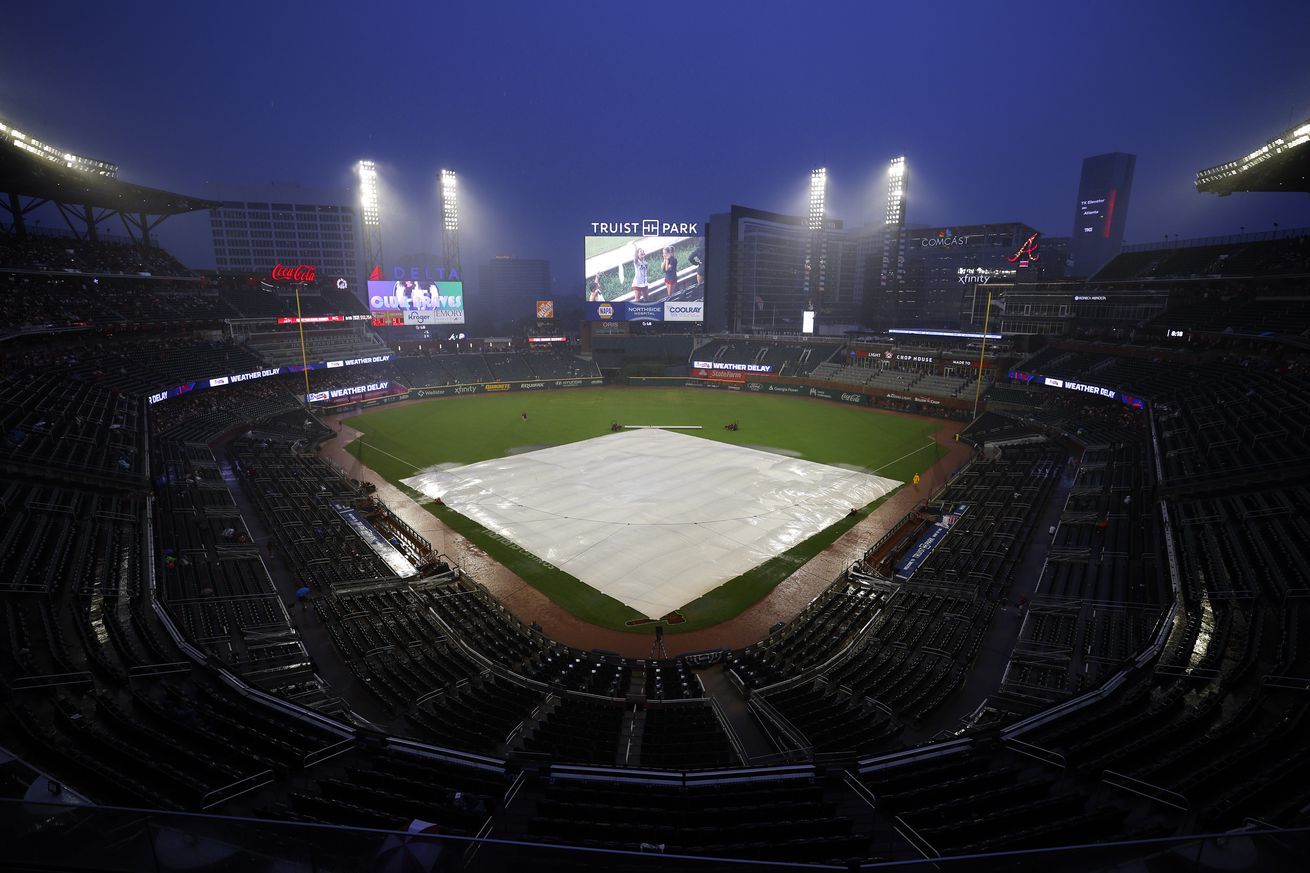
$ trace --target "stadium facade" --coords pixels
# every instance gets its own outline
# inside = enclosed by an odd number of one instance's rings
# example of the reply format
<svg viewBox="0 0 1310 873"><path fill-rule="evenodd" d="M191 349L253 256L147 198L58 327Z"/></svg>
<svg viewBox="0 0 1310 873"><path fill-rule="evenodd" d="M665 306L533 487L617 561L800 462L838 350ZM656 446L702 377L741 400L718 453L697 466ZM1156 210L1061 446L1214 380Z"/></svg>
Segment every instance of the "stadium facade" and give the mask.
<svg viewBox="0 0 1310 873"><path fill-rule="evenodd" d="M938 226L876 232L897 234L898 265L895 273L872 268L875 261L882 262L883 239L876 235L865 243L865 299L870 300L869 321L876 327L956 328L980 322L988 291L1020 284L1063 277L1067 239L1043 237L1037 230L1019 221L995 224Z"/></svg>
<svg viewBox="0 0 1310 873"><path fill-rule="evenodd" d="M343 277L353 283L361 278L360 231L354 199L350 191L306 188L294 183L275 183L267 187L233 188L221 192L221 206L210 211L210 223L216 269L221 273L265 273L278 263L316 265L320 276Z"/></svg>

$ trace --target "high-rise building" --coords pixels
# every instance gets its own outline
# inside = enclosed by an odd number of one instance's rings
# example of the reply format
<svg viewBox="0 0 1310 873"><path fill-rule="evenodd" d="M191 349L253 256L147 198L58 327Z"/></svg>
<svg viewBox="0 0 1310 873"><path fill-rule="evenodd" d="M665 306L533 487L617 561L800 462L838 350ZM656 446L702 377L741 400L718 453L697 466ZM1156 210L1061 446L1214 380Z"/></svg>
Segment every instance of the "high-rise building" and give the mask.
<svg viewBox="0 0 1310 873"><path fill-rule="evenodd" d="M359 279L360 268L358 217L351 192L344 190L304 188L295 183L275 183L267 187L227 189L223 191L222 206L209 212L216 268L222 273L267 273L276 265L315 265L320 278L343 277L354 283Z"/></svg>
<svg viewBox="0 0 1310 873"><path fill-rule="evenodd" d="M493 257L490 262L479 267L479 280L476 296L470 299L466 307L469 324L477 335L506 335L518 332L520 328L535 319L535 301L554 299L550 265L548 260L523 258L504 255Z"/></svg>
<svg viewBox="0 0 1310 873"><path fill-rule="evenodd" d="M957 329L985 311L986 289L1063 277L1066 247L1063 240L1052 240L1050 245L1035 229L1017 221L1000 224L922 228L883 228L858 236L865 259L865 297L871 301L868 319L878 329L915 327ZM868 266L888 236L895 237L895 268L875 271Z"/></svg>
<svg viewBox="0 0 1310 873"><path fill-rule="evenodd" d="M855 325L861 300L855 283L856 247L839 220L823 218L822 302L811 298L819 286L814 274L815 234L807 217L781 214L734 205L728 213L712 215L707 240L707 320L713 324L721 316L728 331L801 333L804 310L817 306L819 332ZM811 268L807 283L806 264Z"/></svg>
<svg viewBox="0 0 1310 873"><path fill-rule="evenodd" d="M1120 252L1122 244L1135 165L1135 155L1116 152L1085 158L1082 165L1070 250L1070 276L1089 277Z"/></svg>

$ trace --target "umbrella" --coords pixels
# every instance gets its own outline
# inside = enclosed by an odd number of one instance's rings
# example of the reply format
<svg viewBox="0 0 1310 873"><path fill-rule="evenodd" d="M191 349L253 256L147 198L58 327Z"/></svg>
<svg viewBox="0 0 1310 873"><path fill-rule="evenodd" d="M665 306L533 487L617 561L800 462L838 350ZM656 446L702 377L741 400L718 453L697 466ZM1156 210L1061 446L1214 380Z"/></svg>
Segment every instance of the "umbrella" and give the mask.
<svg viewBox="0 0 1310 873"><path fill-rule="evenodd" d="M295 592L295 596L298 598L303 598L307 596L311 593L311 589L308 587L300 587Z"/></svg>
<svg viewBox="0 0 1310 873"><path fill-rule="evenodd" d="M420 837L392 835L385 839L375 859L378 863L375 869L389 873L427 873L433 870L443 854L444 846L440 840ZM408 832L413 835L440 834L439 825L416 819L408 827Z"/></svg>

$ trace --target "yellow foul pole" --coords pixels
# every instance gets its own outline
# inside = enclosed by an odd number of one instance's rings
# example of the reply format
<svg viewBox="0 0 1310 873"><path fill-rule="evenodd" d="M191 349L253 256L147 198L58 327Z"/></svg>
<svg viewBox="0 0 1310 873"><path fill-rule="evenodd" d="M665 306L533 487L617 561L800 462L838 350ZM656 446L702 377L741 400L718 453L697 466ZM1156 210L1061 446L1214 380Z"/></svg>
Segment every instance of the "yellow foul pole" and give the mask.
<svg viewBox="0 0 1310 873"><path fill-rule="evenodd" d="M303 320L301 316L300 285L298 282L295 287L297 310L297 323L299 331L299 335L302 354L302 363L306 396L310 393L308 377L307 360L303 327Z"/></svg>
<svg viewBox="0 0 1310 873"><path fill-rule="evenodd" d="M992 302L992 295L989 289L988 294L985 315L983 336L979 359L975 395L975 402L973 412L973 419L976 419L978 414L978 407L985 355L986 342L989 324L990 311Z"/></svg>

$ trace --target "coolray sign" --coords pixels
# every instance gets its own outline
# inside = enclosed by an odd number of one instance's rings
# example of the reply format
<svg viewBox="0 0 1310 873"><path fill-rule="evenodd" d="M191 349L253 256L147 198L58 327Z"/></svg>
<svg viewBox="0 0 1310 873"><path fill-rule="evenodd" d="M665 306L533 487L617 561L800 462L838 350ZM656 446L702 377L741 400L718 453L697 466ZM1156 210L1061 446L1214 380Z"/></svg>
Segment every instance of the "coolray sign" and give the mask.
<svg viewBox="0 0 1310 873"><path fill-rule="evenodd" d="M652 218L627 220L590 222L590 235L598 236L700 236L699 222L667 222Z"/></svg>
<svg viewBox="0 0 1310 873"><path fill-rule="evenodd" d="M310 393L304 396L307 402L321 402L356 396L381 391L389 390L391 384L387 381L383 381L354 386Z"/></svg>
<svg viewBox="0 0 1310 873"><path fill-rule="evenodd" d="M663 307L663 321L703 321L703 301L688 301L686 302L664 302Z"/></svg>
<svg viewBox="0 0 1310 873"><path fill-rule="evenodd" d="M316 280L316 266L303 264L293 267L279 263L271 270L271 278L276 281L312 282Z"/></svg>
<svg viewBox="0 0 1310 873"><path fill-rule="evenodd" d="M692 367L707 370L723 370L745 372L772 373L773 369L772 365L717 361L692 361Z"/></svg>

